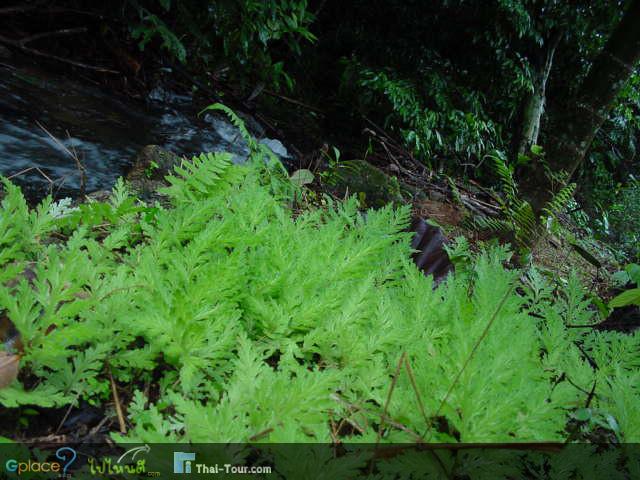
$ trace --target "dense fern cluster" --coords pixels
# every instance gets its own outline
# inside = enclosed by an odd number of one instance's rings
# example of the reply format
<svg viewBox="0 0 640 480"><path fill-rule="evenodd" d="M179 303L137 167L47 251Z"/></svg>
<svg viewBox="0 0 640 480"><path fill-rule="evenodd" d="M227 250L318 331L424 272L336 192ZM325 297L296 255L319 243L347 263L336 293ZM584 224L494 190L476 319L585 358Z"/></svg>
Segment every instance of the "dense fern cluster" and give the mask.
<svg viewBox="0 0 640 480"><path fill-rule="evenodd" d="M0 309L18 329L25 345L20 378L0 393L1 404L12 409L23 405L64 406L85 399L96 403L109 402L109 373L130 394L124 397L132 427L125 440L151 442L227 442L256 440L274 442L332 442L339 438L352 442L462 441L467 442L565 440L567 421L588 409L589 421L604 421L620 440L639 441L639 359L640 336L566 328L591 322L592 316L576 278L559 296L534 270L526 273L504 269L509 251L496 248L458 266L457 273L437 288L410 261L409 210L389 207L360 213L354 199L294 216L286 206L294 187L257 152L252 164L233 165L229 154L208 154L183 163L169 179L166 206L137 203L120 181L108 203L91 203L75 208L48 200L31 212L19 190L6 181L0 217Z"/></svg>
<svg viewBox="0 0 640 480"><path fill-rule="evenodd" d="M494 149L490 154L485 156L490 162L495 175L499 181L502 197L497 197L500 203L500 210L501 216L497 218L481 215L477 215L466 220L470 227L492 232L503 235L511 235L516 247L522 250L527 250L533 244L532 239L539 238L543 226L549 228L550 224L557 220L558 215L567 207L573 197L576 187L575 183L566 184L566 179L560 178L562 176L552 174L547 166L546 170L548 179L555 184L553 188L558 191L542 209L540 218L536 220L536 215L530 203L519 195L517 183L514 178L513 166L508 164L504 153ZM534 145L532 152L541 151L540 147ZM544 159L540 158L541 162L546 166Z"/></svg>

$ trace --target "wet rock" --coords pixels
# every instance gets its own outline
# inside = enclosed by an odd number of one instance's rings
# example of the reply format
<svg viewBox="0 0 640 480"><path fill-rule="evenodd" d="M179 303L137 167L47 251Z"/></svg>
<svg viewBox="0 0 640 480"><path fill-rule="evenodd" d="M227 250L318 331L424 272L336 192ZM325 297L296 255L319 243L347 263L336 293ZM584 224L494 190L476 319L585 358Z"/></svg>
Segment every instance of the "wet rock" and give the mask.
<svg viewBox="0 0 640 480"><path fill-rule="evenodd" d="M247 142L238 128L221 115L213 114L205 114L203 118L206 122L212 126L215 132L226 144L222 150L227 151L234 155L233 160L236 164L244 163L250 155L250 149ZM268 138L260 138L259 143L265 145L276 155L283 160L291 159L292 157L280 140ZM264 137L265 129L251 116L238 111L237 114L243 121L250 134L256 138Z"/></svg>
<svg viewBox="0 0 640 480"><path fill-rule="evenodd" d="M92 192L85 195L85 198L87 201L106 202L110 199L112 191L108 190L98 190L93 192Z"/></svg>
<svg viewBox="0 0 640 480"><path fill-rule="evenodd" d="M157 194L157 189L165 185L164 179L182 159L177 155L157 145L147 145L140 151L126 177L127 181L134 191L140 195L146 201Z"/></svg>
<svg viewBox="0 0 640 480"><path fill-rule="evenodd" d="M366 206L371 207L378 208L392 202L402 202L402 197L400 190L400 186L397 178L389 176L380 169L363 160L351 160L340 165L334 174L330 175L330 182L339 195L351 194L363 195Z"/></svg>
<svg viewBox="0 0 640 480"><path fill-rule="evenodd" d="M268 147L275 155L282 159L289 159L292 157L284 146L281 141L276 139L264 138L259 141L259 143L264 145Z"/></svg>
<svg viewBox="0 0 640 480"><path fill-rule="evenodd" d="M157 86L151 90L148 95L147 98L151 101L168 104L183 105L187 105L192 103L192 97L189 95L178 94L178 93L165 89L160 86Z"/></svg>
<svg viewBox="0 0 640 480"><path fill-rule="evenodd" d="M251 115L240 111L236 111L237 115L245 122L245 125L250 133L256 138L260 138L264 137L266 133L265 128Z"/></svg>
<svg viewBox="0 0 640 480"><path fill-rule="evenodd" d="M225 118L221 116L212 114L206 114L203 119L212 126L217 136L224 142L218 150L223 150L233 154L233 163L244 163L250 154L249 146L238 128L233 125Z"/></svg>
<svg viewBox="0 0 640 480"><path fill-rule="evenodd" d="M128 172L127 179L136 179L140 177L153 180L162 180L166 175L172 171L174 167L180 164L181 158L177 155L157 145L147 145L139 152L130 171Z"/></svg>

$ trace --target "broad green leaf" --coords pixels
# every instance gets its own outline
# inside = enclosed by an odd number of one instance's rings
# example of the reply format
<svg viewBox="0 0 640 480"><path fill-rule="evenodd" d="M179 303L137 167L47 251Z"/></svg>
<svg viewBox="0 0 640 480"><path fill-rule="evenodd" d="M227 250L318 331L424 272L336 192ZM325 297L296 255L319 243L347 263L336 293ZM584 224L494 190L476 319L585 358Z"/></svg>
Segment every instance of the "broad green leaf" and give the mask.
<svg viewBox="0 0 640 480"><path fill-rule="evenodd" d="M640 287L640 265L633 263L626 265L625 270L629 277L632 282L636 283L636 285Z"/></svg>
<svg viewBox="0 0 640 480"><path fill-rule="evenodd" d="M621 286L625 286L631 279L628 273L624 270L622 270L615 272L611 277L615 284Z"/></svg>
<svg viewBox="0 0 640 480"><path fill-rule="evenodd" d="M310 170L306 169L300 169L291 174L290 180L296 185L300 187L312 183L314 180L314 175Z"/></svg>
<svg viewBox="0 0 640 480"><path fill-rule="evenodd" d="M544 155L544 151L542 146L533 144L530 149L531 153L537 156L541 156Z"/></svg>
<svg viewBox="0 0 640 480"><path fill-rule="evenodd" d="M609 303L610 308L617 308L626 306L631 305L640 305L640 288L635 288L626 291L613 298Z"/></svg>
<svg viewBox="0 0 640 480"><path fill-rule="evenodd" d="M588 421L592 418L592 413L591 409L587 408L580 408L575 411L573 415L574 418L579 421Z"/></svg>

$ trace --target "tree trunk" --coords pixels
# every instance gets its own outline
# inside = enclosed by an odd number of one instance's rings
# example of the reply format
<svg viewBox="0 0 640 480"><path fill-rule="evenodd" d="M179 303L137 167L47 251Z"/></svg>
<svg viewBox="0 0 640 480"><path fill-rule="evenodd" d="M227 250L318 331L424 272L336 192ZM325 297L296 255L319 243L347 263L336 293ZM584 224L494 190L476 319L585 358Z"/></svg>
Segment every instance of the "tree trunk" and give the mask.
<svg viewBox="0 0 640 480"><path fill-rule="evenodd" d="M562 114L558 116L552 131L548 132L547 139L545 143L546 159L552 171L558 173L563 172L570 178L583 161L595 135L604 121L616 97L633 72L635 66L640 59L640 0L632 0L622 19L595 60L587 76L580 86L574 102L562 110ZM527 172L521 183L521 190L524 196L531 204L535 213L539 215L544 207L562 185L555 185L546 177L543 167L539 163Z"/></svg>
<svg viewBox="0 0 640 480"><path fill-rule="evenodd" d="M522 125L518 145L517 154L522 155L526 155L529 153L531 146L537 143L540 129L541 120L545 109L546 97L546 86L553 62L554 54L561 37L558 33L553 39L549 41L544 56L543 61L538 61L537 63L533 81L533 91L529 96L526 101L523 114Z"/></svg>

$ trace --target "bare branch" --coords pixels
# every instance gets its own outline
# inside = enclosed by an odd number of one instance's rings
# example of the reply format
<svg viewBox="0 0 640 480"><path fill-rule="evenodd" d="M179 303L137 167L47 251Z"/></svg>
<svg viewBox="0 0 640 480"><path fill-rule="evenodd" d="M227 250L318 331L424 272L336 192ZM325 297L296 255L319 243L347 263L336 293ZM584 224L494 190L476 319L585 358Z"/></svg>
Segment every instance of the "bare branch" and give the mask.
<svg viewBox="0 0 640 480"><path fill-rule="evenodd" d="M0 35L0 42L17 48L26 53L37 56L54 60L74 66L99 72L103 73L120 74L121 72L103 67L101 67L90 65L84 63L61 57L28 47L22 44L20 40L14 40Z"/></svg>
<svg viewBox="0 0 640 480"><path fill-rule="evenodd" d="M62 36L75 34L80 33L87 33L87 27L79 27L77 28L63 29L54 31L39 33L19 40L20 45L24 46L25 44L44 38L56 36Z"/></svg>

